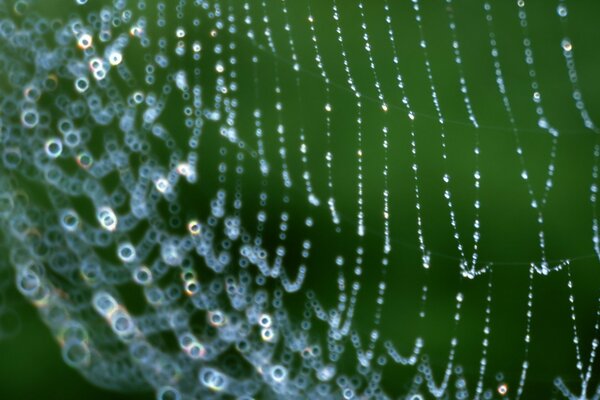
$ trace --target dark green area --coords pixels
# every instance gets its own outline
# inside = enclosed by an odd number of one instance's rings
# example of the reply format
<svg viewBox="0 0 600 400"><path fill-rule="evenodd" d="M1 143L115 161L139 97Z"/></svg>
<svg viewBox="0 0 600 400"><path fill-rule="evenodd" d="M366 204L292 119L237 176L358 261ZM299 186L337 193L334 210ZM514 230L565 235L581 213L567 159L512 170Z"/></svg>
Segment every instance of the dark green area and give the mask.
<svg viewBox="0 0 600 400"><path fill-rule="evenodd" d="M7 305L9 309L18 312L20 319L20 330L16 335L0 341L0 398L8 400L35 400L39 399L56 400L102 399L121 400L129 399L136 400L146 400L154 398L150 393L122 394L103 390L90 384L75 370L66 365L61 357L60 348L52 336L49 330L42 322L33 306L16 297L17 293L12 291L8 293L12 299Z"/></svg>

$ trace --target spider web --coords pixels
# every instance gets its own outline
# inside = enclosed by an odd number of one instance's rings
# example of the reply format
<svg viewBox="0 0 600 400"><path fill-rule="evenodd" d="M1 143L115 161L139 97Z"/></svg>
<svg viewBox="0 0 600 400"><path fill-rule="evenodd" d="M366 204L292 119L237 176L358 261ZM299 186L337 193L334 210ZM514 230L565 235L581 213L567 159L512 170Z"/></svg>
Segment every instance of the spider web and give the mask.
<svg viewBox="0 0 600 400"><path fill-rule="evenodd" d="M536 397L558 393L570 399L600 398L596 362L600 309L596 283L600 246L597 201L600 146L595 118L594 64L592 5L524 2L396 2L179 0L173 3L116 0L110 5L76 0L65 18L45 2L1 2L2 79L0 224L18 290L35 305L59 342L64 360L95 384L117 390L153 389L160 400L217 397L334 398L457 398Z"/></svg>

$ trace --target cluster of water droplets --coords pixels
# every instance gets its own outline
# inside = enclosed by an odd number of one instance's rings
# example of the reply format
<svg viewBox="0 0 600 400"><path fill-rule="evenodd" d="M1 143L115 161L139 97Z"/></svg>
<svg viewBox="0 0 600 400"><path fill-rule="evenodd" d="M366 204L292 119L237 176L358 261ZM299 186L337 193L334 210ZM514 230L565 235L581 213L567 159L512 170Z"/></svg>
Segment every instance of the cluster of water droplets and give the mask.
<svg viewBox="0 0 600 400"><path fill-rule="evenodd" d="M581 392L577 398L559 377L553 382L559 392L573 399L588 396L598 342L598 321L589 355L580 346L570 260L551 263L547 257L545 207L554 184L559 134L543 107L524 0L515 3L533 104L539 125L551 143L542 192L534 189L501 65L491 4L482 4L497 94L502 103L538 231L539 261L525 266L528 272L523 361L513 390L501 372L492 377L488 358L493 313L493 262L481 262L481 138L486 127L478 116L466 73L453 0L444 1L452 56L466 125L473 129L472 223L461 223L451 174L448 125L457 123L446 116L426 34L421 0L411 0L403 11L412 13L426 84L424 90L433 108L433 116L416 112L402 69L403 62L392 3L382 4L276 0L246 1L223 0L115 1L103 5L77 0L70 15L53 17L41 0L0 1L0 155L0 232L7 259L0 261L0 272L12 268L17 290L36 307L61 347L64 360L95 384L116 390L153 390L158 400L222 398L388 398L383 380L388 363L411 370L412 380L404 386L404 395L413 400L429 396L484 399L523 394L529 368L534 278L559 271L567 275L568 298ZM413 311L420 322L427 318L430 274L435 255L425 235L420 150L426 141L416 133L420 116L436 123L444 173L439 177L456 255L458 290L452 299L451 325L445 363L432 362L421 334L406 344L385 336L381 327L388 315L383 308L389 293L392 252L401 252L393 239L395 215L402 209L394 204L393 137L407 136L410 168L405 177L413 186L416 242L422 279ZM457 362L467 283L485 280L479 364L468 372ZM573 44L566 34L561 46L575 105L587 130L599 133L583 98L573 54ZM381 155L381 187L376 191L380 238L373 253L368 202L372 198L366 171L371 153ZM334 270L334 305L326 305L305 282L323 269ZM600 258L600 231L596 210L600 144L595 144L591 191L593 245ZM383 15L389 50L382 53L371 33L374 8ZM348 171L354 177L350 209L340 198L345 182L338 177ZM302 89L308 75L324 94L309 105ZM377 271L375 297L364 296L366 267ZM374 307L364 324L357 319L359 301ZM350 157L335 146L339 139L355 141ZM0 322L17 316L4 305L0 290ZM565 31L568 12L563 0L556 10ZM349 31L352 14L358 22L356 43ZM332 257L316 258L314 247L333 251ZM352 128L348 133L335 132L339 119ZM330 236L331 243L319 243L317 229ZM379 68L391 64L393 80ZM462 225L471 226L469 248ZM342 62L336 66L327 51L333 51ZM338 155L354 165L346 166L337 161ZM466 375L476 376L474 385L467 382ZM355 218L340 210L354 209ZM368 146L376 135L378 148ZM336 106L341 93L347 102ZM399 132L396 120L407 125ZM353 240L342 243L349 231Z"/></svg>

